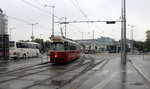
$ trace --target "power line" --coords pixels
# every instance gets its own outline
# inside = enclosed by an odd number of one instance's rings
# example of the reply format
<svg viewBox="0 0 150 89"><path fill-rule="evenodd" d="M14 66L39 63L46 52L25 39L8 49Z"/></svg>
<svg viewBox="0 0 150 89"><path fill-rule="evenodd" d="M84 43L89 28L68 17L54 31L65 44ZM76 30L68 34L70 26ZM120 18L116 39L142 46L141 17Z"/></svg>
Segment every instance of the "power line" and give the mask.
<svg viewBox="0 0 150 89"><path fill-rule="evenodd" d="M9 16L7 14L7 17L18 21L26 24L32 24L26 21L15 17ZM38 25L37 27L49 30L48 28Z"/></svg>
<svg viewBox="0 0 150 89"><path fill-rule="evenodd" d="M80 8L71 0L70 0L73 5L78 9Z"/></svg>
<svg viewBox="0 0 150 89"><path fill-rule="evenodd" d="M54 14L46 8L44 8L46 7L37 0L35 0L39 5L45 9L52 15ZM55 18L60 19L60 18L55 15L54 16Z"/></svg>
<svg viewBox="0 0 150 89"><path fill-rule="evenodd" d="M76 4L72 0L70 0L72 4L78 9L84 17L87 22L91 20L88 17L81 8L80 4L79 4L78 0L76 0ZM91 28L89 28L90 26L89 26L89 23L87 23L88 24L88 27L90 30ZM94 30L93 28L92 30ZM76 5L77 4L77 5Z"/></svg>
<svg viewBox="0 0 150 89"><path fill-rule="evenodd" d="M78 0L76 0L78 6L81 12L84 16L87 21L90 21L89 17L85 14L81 8L80 4L79 4ZM100 28L96 25L92 23L93 26L92 29L93 30L95 29L93 27L95 27L99 29ZM89 25L88 23L88 27L89 29Z"/></svg>
<svg viewBox="0 0 150 89"><path fill-rule="evenodd" d="M38 7L37 6L30 3L24 0L21 0L24 2L37 9L49 15L49 13L42 9Z"/></svg>
<svg viewBox="0 0 150 89"><path fill-rule="evenodd" d="M24 0L21 0L24 2L37 9L49 15L49 14L53 15L52 14L48 9L48 12L42 9L35 5L28 2ZM38 1L36 0L36 1L41 7L42 4ZM60 18L54 15L55 18L59 19ZM46 9L46 8L45 7L45 9Z"/></svg>
<svg viewBox="0 0 150 89"><path fill-rule="evenodd" d="M18 21L26 24L32 24L26 21L15 17L9 16L8 15L6 16L10 18Z"/></svg>
<svg viewBox="0 0 150 89"><path fill-rule="evenodd" d="M76 0L76 3L73 2L73 0L70 0L72 4L82 13L83 16L86 17L88 16L84 13L79 4L79 2ZM76 4L77 3L77 4Z"/></svg>
<svg viewBox="0 0 150 89"><path fill-rule="evenodd" d="M84 16L86 18L89 20L88 16L85 14L81 8L80 4L79 4L78 0L76 0L76 2L80 11Z"/></svg>
<svg viewBox="0 0 150 89"><path fill-rule="evenodd" d="M42 4L37 0L33 0L37 2L37 4L38 4L45 9L52 14L51 11L50 11L46 8L45 8L43 4Z"/></svg>
<svg viewBox="0 0 150 89"><path fill-rule="evenodd" d="M93 30L96 29L93 27L96 27L97 29L101 29L95 24L92 23L95 21L90 21L90 19L89 18L84 12L81 8L80 4L79 4L78 0L76 0L76 3L73 2L73 0L70 0L73 5L79 10L84 17L86 21L83 21L83 22L87 22L88 26L88 28ZM91 27L93 28L90 28L89 23L91 22L93 26ZM80 23L81 22L82 23L82 21L75 21L73 22L79 22ZM102 29L102 33L106 33L103 31ZM103 22L103 21L96 21L99 22ZM104 23L105 22L107 21L104 21Z"/></svg>

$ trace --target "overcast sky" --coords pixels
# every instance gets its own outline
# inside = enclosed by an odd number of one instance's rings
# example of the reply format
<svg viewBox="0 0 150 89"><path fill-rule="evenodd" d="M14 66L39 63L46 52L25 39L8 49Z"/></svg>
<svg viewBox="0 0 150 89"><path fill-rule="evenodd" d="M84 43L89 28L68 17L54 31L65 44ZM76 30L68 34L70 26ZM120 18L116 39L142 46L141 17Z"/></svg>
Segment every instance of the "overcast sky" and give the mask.
<svg viewBox="0 0 150 89"><path fill-rule="evenodd" d="M62 18L66 17L68 21L87 21L87 18L85 18L81 11L82 10L89 20L95 21L99 20L103 21L104 20L119 20L119 19L121 15L121 0L23 0L0 0L0 8L9 16L8 20L8 31L10 32L9 28L17 28L12 30L12 40L31 40L31 38L32 30L31 25L27 24L28 23L38 23L38 25L34 26L34 34L35 38L43 38L44 40L48 40L51 35L52 31L51 29L52 19L52 8L50 7L43 8L42 5L55 5L55 16ZM150 0L128 0L126 1L127 17L127 38L131 39L131 27L128 26L128 24L136 26L135 28L134 26L134 39L144 41L145 39L145 31L150 29L150 23L149 25L150 20L149 15L150 17L149 7L150 9ZM95 34L95 38L98 38L102 36L107 37L113 38L117 40L119 40L121 31L120 32L121 27L121 23L111 24L111 25L104 23L71 23L67 25L67 36L68 38L77 39L81 39L82 37L82 31L83 33L83 37L84 39L88 39L92 37L92 31L94 30ZM60 35L60 27L64 27L62 24L62 26L56 23L55 24L55 35ZM24 2L24 1L28 2L33 5L37 7L42 9L43 11L40 10ZM14 19L9 17L14 17L22 20L28 22L26 23ZM55 18L55 21L59 21L59 19ZM79 8L80 6L81 10Z"/></svg>

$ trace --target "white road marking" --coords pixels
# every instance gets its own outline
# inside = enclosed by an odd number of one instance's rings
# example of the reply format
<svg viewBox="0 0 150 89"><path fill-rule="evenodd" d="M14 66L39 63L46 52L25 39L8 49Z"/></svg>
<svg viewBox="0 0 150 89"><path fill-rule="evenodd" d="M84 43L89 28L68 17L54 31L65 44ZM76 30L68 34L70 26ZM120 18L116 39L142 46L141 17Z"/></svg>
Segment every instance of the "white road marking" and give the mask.
<svg viewBox="0 0 150 89"><path fill-rule="evenodd" d="M108 85L109 82L116 77L119 72L115 72L113 73L108 77L101 82L95 86L90 89L102 89L107 85Z"/></svg>
<svg viewBox="0 0 150 89"><path fill-rule="evenodd" d="M93 70L97 70L101 68L107 61L108 60L104 60L104 61L92 69Z"/></svg>

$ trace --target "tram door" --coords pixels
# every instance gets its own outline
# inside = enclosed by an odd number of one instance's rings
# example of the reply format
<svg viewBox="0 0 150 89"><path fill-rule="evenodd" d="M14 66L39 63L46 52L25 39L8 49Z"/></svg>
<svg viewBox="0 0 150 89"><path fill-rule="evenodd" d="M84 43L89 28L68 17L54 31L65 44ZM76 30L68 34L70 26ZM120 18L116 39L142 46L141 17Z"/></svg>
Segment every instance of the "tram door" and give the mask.
<svg viewBox="0 0 150 89"><path fill-rule="evenodd" d="M68 46L68 41L67 43L65 40L64 45L65 57L67 57L69 55L68 51L69 47Z"/></svg>

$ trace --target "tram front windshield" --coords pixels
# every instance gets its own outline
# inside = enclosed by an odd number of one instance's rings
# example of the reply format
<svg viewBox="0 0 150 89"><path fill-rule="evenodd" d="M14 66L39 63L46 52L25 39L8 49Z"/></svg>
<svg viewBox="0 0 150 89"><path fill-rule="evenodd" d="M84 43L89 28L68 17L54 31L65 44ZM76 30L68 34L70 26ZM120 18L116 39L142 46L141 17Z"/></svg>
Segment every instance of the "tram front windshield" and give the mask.
<svg viewBox="0 0 150 89"><path fill-rule="evenodd" d="M63 43L59 42L55 42L51 44L51 50L58 50L56 51L64 50L64 48Z"/></svg>

